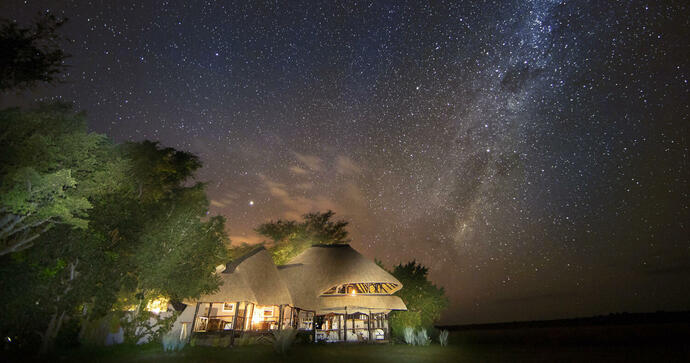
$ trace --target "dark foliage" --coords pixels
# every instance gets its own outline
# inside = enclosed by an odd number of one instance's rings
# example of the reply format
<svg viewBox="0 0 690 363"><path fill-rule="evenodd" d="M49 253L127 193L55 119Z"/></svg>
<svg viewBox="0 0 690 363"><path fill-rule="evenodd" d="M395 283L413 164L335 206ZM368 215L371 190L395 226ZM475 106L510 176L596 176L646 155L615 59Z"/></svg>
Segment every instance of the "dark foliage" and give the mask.
<svg viewBox="0 0 690 363"><path fill-rule="evenodd" d="M13 89L20 90L32 87L41 82L50 83L56 82L60 73L64 71L66 67L64 61L68 56L58 45L64 38L56 32L65 23L67 19L59 19L51 14L41 14L30 27L22 27L17 24L6 19L0 19L0 70L0 91L5 91Z"/></svg>

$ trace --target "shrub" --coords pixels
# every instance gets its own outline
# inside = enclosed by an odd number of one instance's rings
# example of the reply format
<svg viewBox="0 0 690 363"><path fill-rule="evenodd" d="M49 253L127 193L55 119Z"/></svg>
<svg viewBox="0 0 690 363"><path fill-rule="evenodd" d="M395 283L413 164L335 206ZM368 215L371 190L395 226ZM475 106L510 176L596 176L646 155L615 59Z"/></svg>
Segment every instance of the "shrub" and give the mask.
<svg viewBox="0 0 690 363"><path fill-rule="evenodd" d="M448 342L449 331L447 330L442 330L439 335L439 342L441 346L447 346Z"/></svg>
<svg viewBox="0 0 690 363"><path fill-rule="evenodd" d="M414 329L421 327L421 316L419 312L415 311L392 311L389 316L389 322L393 336L404 339L404 331L406 327L410 327Z"/></svg>
<svg viewBox="0 0 690 363"><path fill-rule="evenodd" d="M390 313L389 321L393 334L400 334L399 328L409 326L415 329L424 328L428 330L433 329L434 323L440 318L441 312L448 306L448 299L445 295L444 289L436 286L428 279L428 268L414 261L412 261L404 265L395 266L391 274L402 283L403 288L394 294L400 297L407 307L408 311L395 311Z"/></svg>
<svg viewBox="0 0 690 363"><path fill-rule="evenodd" d="M431 340L428 335L426 329L420 329L414 337L414 338L416 345L423 346L427 346L430 344Z"/></svg>
<svg viewBox="0 0 690 363"><path fill-rule="evenodd" d="M164 335L161 339L162 346L165 352L173 352L182 350L186 344L186 340L179 339L179 331L175 331Z"/></svg>
<svg viewBox="0 0 690 363"><path fill-rule="evenodd" d="M273 343L273 347L275 351L279 354L284 355L290 349L296 338L297 330L291 328L287 328L279 331L273 331L273 336L274 338Z"/></svg>
<svg viewBox="0 0 690 363"><path fill-rule="evenodd" d="M237 339L236 339L234 344L237 346L241 346L254 345L258 343L258 338L254 336L247 334L243 334Z"/></svg>
<svg viewBox="0 0 690 363"><path fill-rule="evenodd" d="M80 343L86 346L104 346L105 344L111 328L107 321L107 317L94 320L84 320L82 323L82 329L80 333Z"/></svg>
<svg viewBox="0 0 690 363"><path fill-rule="evenodd" d="M413 328L408 326L403 329L403 338L405 342L406 343L410 345L415 345L416 343L415 337L414 330Z"/></svg>

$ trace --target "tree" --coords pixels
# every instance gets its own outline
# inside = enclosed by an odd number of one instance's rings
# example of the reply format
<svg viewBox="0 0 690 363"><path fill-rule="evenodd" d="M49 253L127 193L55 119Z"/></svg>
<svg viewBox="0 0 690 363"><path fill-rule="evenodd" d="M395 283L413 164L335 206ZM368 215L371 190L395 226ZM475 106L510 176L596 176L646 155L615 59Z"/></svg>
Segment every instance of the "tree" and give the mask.
<svg viewBox="0 0 690 363"><path fill-rule="evenodd" d="M107 273L112 265L102 251L108 241L97 234L85 233L89 228L89 214L95 200L111 192L125 180L125 163L116 151L116 147L102 135L87 133L83 115L74 113L69 105L53 104L26 111L12 109L0 111L0 135L6 147L0 157L0 172L3 182L0 188L0 207L2 211L2 249L0 253L1 276L3 294L0 302L12 319L2 319L0 330L22 338L17 342L30 342L38 336L41 342L41 351L49 351L65 321L75 314L77 307L85 301L96 303L101 300L102 275ZM36 243L40 248L28 248Z"/></svg>
<svg viewBox="0 0 690 363"><path fill-rule="evenodd" d="M157 216L146 223L141 236L141 243L134 257L139 281L137 289L141 292L148 292L179 300L190 297L197 297L205 293L209 293L216 289L220 282L217 276L211 273L218 264L224 261L226 255L224 245L228 238L224 229L225 219L219 215L203 220L207 205L200 203L206 199L202 186L198 186L185 192L194 195L185 200L178 200L168 213Z"/></svg>
<svg viewBox="0 0 690 363"><path fill-rule="evenodd" d="M0 319L0 331L26 347L33 341L40 341L43 352L50 351L66 323L86 326L85 322L98 319L124 306L135 306L135 311L122 320L138 324L148 321L149 313L144 309L150 300L158 297L183 299L214 290L219 283L213 273L215 266L226 259L224 247L227 241L223 217L207 217L208 203L202 182L190 185L189 180L201 165L194 155L169 148L161 148L155 143L123 144L107 153L115 160L123 159L126 178L122 178L106 192L89 195L90 206L83 218L89 221L85 228L73 228L66 224L59 224L37 237L37 247L0 257L0 286L3 290L0 301L12 319Z"/></svg>
<svg viewBox="0 0 690 363"><path fill-rule="evenodd" d="M346 229L348 222L343 220L335 221L330 220L336 214L330 210L324 213L318 212L310 213L303 215L303 221L299 222L291 220L282 220L272 221L262 224L255 229L256 232L271 239L268 243L274 262L278 265L285 264L291 259L311 246L317 244L338 244L349 243L348 234Z"/></svg>
<svg viewBox="0 0 690 363"><path fill-rule="evenodd" d="M0 111L0 141L3 145L3 151L0 155L0 200L0 256L31 247L38 237L56 224L62 224L83 229L87 226L86 214L91 205L88 198L110 189L124 177L122 161L110 158L112 145L103 135L87 132L84 114L74 112L69 104L47 104L26 112L15 108Z"/></svg>
<svg viewBox="0 0 690 363"><path fill-rule="evenodd" d="M41 82L52 83L56 81L58 76L65 68L64 61L68 56L58 45L64 38L56 32L67 21L58 19L54 15L45 13L39 15L38 19L29 27L22 27L6 19L0 19L0 66L0 92L15 89L21 90L32 87Z"/></svg>
<svg viewBox="0 0 690 363"><path fill-rule="evenodd" d="M84 117L65 104L51 104L27 111L12 109L0 111L0 225L0 304L4 312L0 325L0 336L9 338L13 349L34 351L39 342L42 354L50 350L66 325L87 327L86 323L111 312L122 301L135 301L135 315L130 321L139 322L148 320L141 308L153 297L183 298L194 297L217 288L218 280L212 273L219 262L226 259L225 245L227 241L223 217L208 217L208 201L201 183L189 184L189 180L202 165L195 155L170 148L161 148L155 141L114 145L105 136L87 132ZM55 82L67 56L58 46L61 37L55 32L64 22L46 14L28 29L0 19L0 91L26 89L40 82Z"/></svg>
<svg viewBox="0 0 690 363"><path fill-rule="evenodd" d="M394 268L390 273L402 283L403 288L394 294L399 296L407 306L408 311L397 311L391 312L390 319L391 328L395 334L402 334L403 329L406 327L431 329L439 318L441 313L448 306L448 300L445 294L443 287L439 288L428 280L428 269L414 260L404 265L400 264Z"/></svg>

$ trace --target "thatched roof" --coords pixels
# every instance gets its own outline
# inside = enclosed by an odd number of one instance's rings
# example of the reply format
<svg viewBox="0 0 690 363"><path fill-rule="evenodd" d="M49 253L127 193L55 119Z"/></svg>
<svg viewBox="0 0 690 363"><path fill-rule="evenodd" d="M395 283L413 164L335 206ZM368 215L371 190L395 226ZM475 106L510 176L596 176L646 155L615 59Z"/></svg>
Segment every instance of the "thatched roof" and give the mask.
<svg viewBox="0 0 690 363"><path fill-rule="evenodd" d="M187 301L185 303L246 301L261 305L274 305L287 304L303 309L316 311L316 314L354 312L387 312L391 310L407 310L400 297L385 294L371 295L359 294L355 296L323 296L324 292L337 285L353 283L387 283L391 287L387 292L392 293L402 288L402 284L391 275L372 261L367 259L348 245L331 245L329 246L313 246L294 258L288 265L276 267L270 255L263 247L259 247L223 267L218 268L216 273L221 277L222 283L218 291L212 294L205 295L194 301Z"/></svg>
<svg viewBox="0 0 690 363"><path fill-rule="evenodd" d="M370 308L382 311L397 310L407 310L400 297L385 295L329 296L321 296L324 292L337 285L352 283L386 283L396 285L388 293L392 293L402 288L402 284L390 274L370 260L360 254L348 245L327 245L325 246L313 246L291 260L288 265L280 266L279 270L292 295L295 306L305 309L314 310L320 313L344 311L346 306L350 312L357 308L367 308L361 312L366 312Z"/></svg>
<svg viewBox="0 0 690 363"><path fill-rule="evenodd" d="M268 305L293 304L292 298L269 254L263 246L261 246L226 265L225 269L218 269L222 282L217 292L202 296L196 301L200 302L221 302L246 301L261 305Z"/></svg>

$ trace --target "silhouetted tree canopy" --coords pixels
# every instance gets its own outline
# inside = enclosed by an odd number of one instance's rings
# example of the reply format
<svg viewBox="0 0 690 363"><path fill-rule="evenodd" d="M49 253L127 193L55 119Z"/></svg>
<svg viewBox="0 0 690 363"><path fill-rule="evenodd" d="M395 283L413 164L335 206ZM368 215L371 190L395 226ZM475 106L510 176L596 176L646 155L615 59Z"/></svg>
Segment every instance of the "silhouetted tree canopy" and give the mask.
<svg viewBox="0 0 690 363"><path fill-rule="evenodd" d="M52 83L56 81L59 74L66 68L64 61L68 56L60 47L60 42L64 39L57 31L65 23L67 19L59 19L53 15L44 13L39 15L35 22L28 27L22 27L8 19L0 19L0 91L5 91L13 89L20 90L32 87L41 82Z"/></svg>

